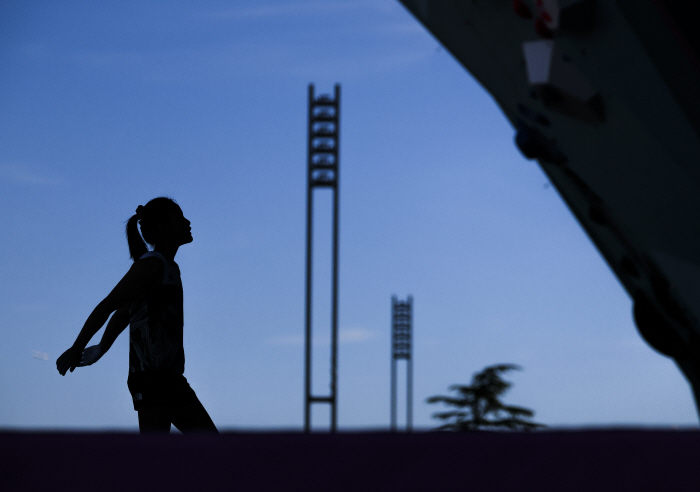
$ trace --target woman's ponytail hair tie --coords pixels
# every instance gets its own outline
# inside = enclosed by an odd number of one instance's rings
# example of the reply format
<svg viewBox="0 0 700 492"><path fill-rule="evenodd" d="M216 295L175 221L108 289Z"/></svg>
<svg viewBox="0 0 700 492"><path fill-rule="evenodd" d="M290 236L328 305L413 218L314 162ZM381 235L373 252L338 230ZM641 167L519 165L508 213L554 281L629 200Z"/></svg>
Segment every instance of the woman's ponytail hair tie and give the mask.
<svg viewBox="0 0 700 492"><path fill-rule="evenodd" d="M142 205L139 205L136 210L135 212L139 220L140 221L142 217L142 213L144 208Z"/></svg>

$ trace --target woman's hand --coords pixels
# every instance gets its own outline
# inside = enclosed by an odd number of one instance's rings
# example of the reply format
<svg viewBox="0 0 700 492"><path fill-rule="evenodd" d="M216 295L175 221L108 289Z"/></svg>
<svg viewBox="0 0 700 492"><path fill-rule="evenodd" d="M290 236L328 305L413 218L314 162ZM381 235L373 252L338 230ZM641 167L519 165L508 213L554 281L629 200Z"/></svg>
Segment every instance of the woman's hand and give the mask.
<svg viewBox="0 0 700 492"><path fill-rule="evenodd" d="M78 362L78 367L82 367L91 365L99 360L103 356L104 352L100 344L98 344L86 348L82 353L82 357L79 363Z"/></svg>
<svg viewBox="0 0 700 492"><path fill-rule="evenodd" d="M71 373L79 364L81 359L82 354L82 350L75 347L72 347L67 350L58 358L56 363L58 371L63 377L69 369Z"/></svg>

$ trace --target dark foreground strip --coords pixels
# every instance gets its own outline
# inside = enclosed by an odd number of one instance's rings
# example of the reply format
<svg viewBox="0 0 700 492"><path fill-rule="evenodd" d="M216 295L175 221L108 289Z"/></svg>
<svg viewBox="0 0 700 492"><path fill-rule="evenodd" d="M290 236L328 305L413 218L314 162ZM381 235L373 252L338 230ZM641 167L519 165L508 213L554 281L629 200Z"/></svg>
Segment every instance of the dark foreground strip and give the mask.
<svg viewBox="0 0 700 492"><path fill-rule="evenodd" d="M700 432L661 430L601 430L597 431L555 431L524 433L421 433L405 434L373 433L305 434L297 433L225 433L220 436L195 435L145 436L121 433L30 433L0 432L0 491L89 491L268 490L371 491L418 490L513 491L532 490L543 491L700 490Z"/></svg>

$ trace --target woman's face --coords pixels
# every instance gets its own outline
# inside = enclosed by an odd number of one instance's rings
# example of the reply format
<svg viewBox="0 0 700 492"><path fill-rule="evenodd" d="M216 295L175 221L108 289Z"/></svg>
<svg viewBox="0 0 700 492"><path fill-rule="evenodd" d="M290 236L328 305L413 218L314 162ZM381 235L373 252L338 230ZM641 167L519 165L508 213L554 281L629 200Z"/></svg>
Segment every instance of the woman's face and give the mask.
<svg viewBox="0 0 700 492"><path fill-rule="evenodd" d="M178 246L192 242L193 238L191 232L190 221L184 217L183 213L179 206L170 214L169 232L172 239Z"/></svg>

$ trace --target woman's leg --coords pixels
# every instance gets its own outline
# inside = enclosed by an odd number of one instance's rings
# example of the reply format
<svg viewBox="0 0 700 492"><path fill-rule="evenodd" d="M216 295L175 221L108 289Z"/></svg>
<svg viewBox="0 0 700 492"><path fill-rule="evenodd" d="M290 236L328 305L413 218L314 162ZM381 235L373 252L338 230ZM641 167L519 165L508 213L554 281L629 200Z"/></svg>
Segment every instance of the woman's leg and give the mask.
<svg viewBox="0 0 700 492"><path fill-rule="evenodd" d="M197 432L202 433L218 433L218 430L204 407L199 400L195 398L191 403L173 410L173 415L172 422L175 427L184 434Z"/></svg>
<svg viewBox="0 0 700 492"><path fill-rule="evenodd" d="M151 433L168 434L170 431L172 417L168 407L162 406L158 406L150 408L138 410L139 429L141 434Z"/></svg>

